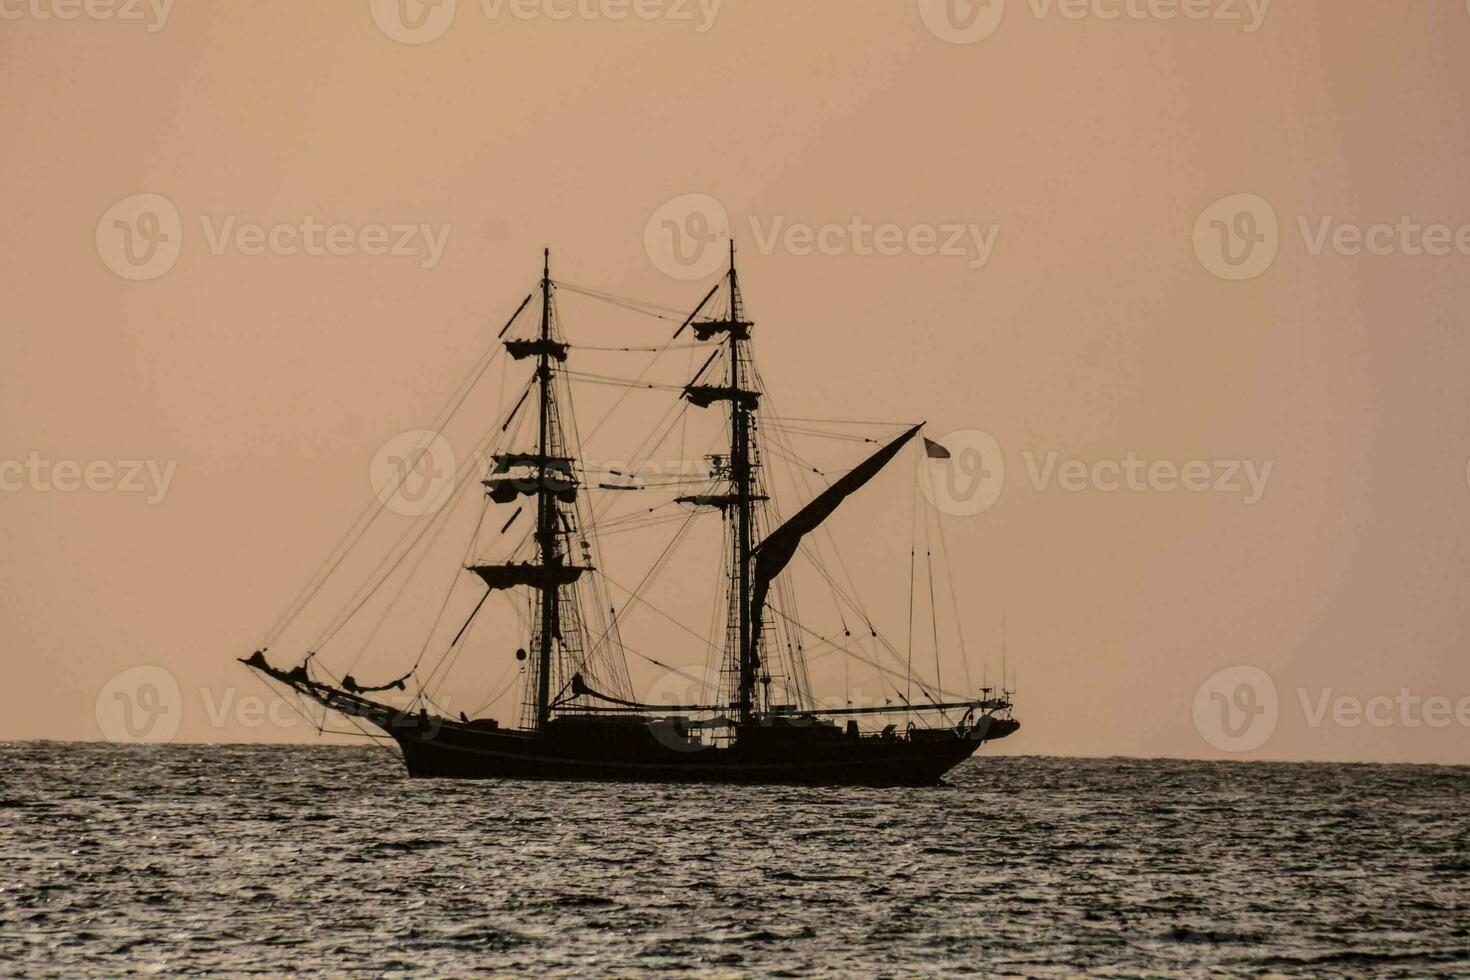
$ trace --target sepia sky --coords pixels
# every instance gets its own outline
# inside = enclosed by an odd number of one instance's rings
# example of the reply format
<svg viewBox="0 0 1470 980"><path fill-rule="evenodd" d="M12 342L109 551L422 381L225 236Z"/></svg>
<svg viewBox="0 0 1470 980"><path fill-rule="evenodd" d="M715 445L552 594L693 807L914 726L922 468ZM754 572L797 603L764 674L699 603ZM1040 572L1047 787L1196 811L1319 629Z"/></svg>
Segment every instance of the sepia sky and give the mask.
<svg viewBox="0 0 1470 980"><path fill-rule="evenodd" d="M0 631L6 652L0 739L116 737L117 706L172 712L167 737L188 742L316 739L316 733L255 702L268 693L234 658L248 654L373 496L373 462L396 435L428 425L540 275L541 248L551 246L556 279L690 309L718 278L723 231L734 228L762 374L783 416L928 422L927 435L956 449L953 473L909 456L833 519L832 529L879 626L904 647L915 499L944 532L966 651L945 648L946 685L999 681L1001 619L1021 730L994 752L1470 763L1470 334L1469 11L1460 0L967 1L587 0L371 0L78 4L55 0L0 0L0 219L0 481ZM562 312L574 344L663 343L676 323L631 326L569 296ZM670 635L627 625L624 639L651 653ZM479 655L500 664L518 640L485 635ZM828 446L823 465L852 466L864 445ZM813 630L837 629L830 602L812 602ZM660 379L676 381L693 357L674 352Z"/></svg>

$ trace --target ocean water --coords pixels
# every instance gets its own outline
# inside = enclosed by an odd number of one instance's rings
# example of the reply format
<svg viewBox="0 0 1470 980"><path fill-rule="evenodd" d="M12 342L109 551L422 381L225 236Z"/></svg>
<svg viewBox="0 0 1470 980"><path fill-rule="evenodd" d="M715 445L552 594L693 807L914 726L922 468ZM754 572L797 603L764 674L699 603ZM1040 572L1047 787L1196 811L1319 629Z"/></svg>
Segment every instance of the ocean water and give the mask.
<svg viewBox="0 0 1470 980"><path fill-rule="evenodd" d="M1470 975L1470 768L1257 764L976 757L941 787L926 790L734 788L413 780L380 748L184 746L13 743L0 746L0 975L73 977L147 973L473 975L917 976L922 975Z"/></svg>

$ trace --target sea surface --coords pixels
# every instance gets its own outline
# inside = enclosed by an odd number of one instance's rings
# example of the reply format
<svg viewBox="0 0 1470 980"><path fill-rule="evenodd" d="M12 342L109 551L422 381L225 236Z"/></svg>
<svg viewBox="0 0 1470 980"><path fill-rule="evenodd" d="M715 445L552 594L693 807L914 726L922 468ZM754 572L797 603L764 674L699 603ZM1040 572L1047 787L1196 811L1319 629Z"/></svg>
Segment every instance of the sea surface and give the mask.
<svg viewBox="0 0 1470 980"><path fill-rule="evenodd" d="M13 742L0 746L0 975L76 977L131 974L535 975L872 976L969 975L1470 975L1470 768L1262 764L978 757L954 773L947 786L925 790L738 788L408 780L390 753L375 747L123 746Z"/></svg>

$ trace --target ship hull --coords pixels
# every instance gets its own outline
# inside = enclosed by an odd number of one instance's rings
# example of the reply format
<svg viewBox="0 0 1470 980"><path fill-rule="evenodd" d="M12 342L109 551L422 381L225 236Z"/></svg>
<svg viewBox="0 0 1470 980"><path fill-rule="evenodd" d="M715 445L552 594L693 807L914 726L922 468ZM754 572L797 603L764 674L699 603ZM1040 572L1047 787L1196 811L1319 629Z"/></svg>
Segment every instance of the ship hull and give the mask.
<svg viewBox="0 0 1470 980"><path fill-rule="evenodd" d="M777 784L823 786L912 786L937 784L946 773L972 755L981 743L977 739L946 732L935 738L763 738L752 731L729 747L692 747L664 744L651 736L642 744L628 744L617 739L547 737L530 733L480 731L446 724L435 731L390 731L400 746L408 772L415 777L473 779L587 780L675 783Z"/></svg>
<svg viewBox="0 0 1470 980"><path fill-rule="evenodd" d="M288 672L271 668L259 654L244 662L325 707L388 733L400 747L408 773L413 777L471 779L584 780L672 783L778 784L820 786L931 786L987 742L1006 737L1021 727L1013 718L986 715L950 730L911 727L901 735L893 724L878 734L860 734L853 724L844 729L809 716L775 716L737 727L728 743L703 743L700 730L683 719L599 715L559 716L537 731L502 729L492 721L453 720L392 706L309 679L302 667Z"/></svg>

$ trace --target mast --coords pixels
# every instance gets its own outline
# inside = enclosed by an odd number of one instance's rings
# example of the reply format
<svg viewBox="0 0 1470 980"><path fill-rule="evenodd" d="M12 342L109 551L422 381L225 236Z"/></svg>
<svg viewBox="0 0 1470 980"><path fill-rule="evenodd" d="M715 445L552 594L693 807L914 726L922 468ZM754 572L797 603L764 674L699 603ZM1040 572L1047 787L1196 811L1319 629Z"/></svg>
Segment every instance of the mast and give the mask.
<svg viewBox="0 0 1470 980"><path fill-rule="evenodd" d="M726 624L727 669L735 675L734 698L728 705L737 715L737 726L750 725L757 710L756 684L759 667L760 612L753 591L756 558L754 506L767 499L759 493L754 474L759 465L757 449L753 444L753 418L762 397L752 370L747 369L747 346L753 325L744 317L732 238L729 271L701 301L679 332L690 326L701 343L718 337L729 361L726 380L719 385L701 381L705 371L716 359L712 356L684 389L682 397L698 407L709 408L720 402L729 401L730 438L727 493L707 494L678 498L685 503L721 507L730 525L729 601ZM729 291L729 309L724 313L699 320L700 312L727 282Z"/></svg>
<svg viewBox="0 0 1470 980"><path fill-rule="evenodd" d="M543 253L542 308L537 376L539 389L539 409L537 455L537 539L541 566L546 569L557 563L556 532L557 509L548 482L548 459L550 454L551 402L551 281L549 275L549 247ZM543 730L549 721L551 646L554 634L558 588L554 576L549 575L540 588L540 618L535 705L536 727Z"/></svg>
<svg viewBox="0 0 1470 980"><path fill-rule="evenodd" d="M560 336L552 300L555 284L549 275L549 248L543 252L540 324L534 339L505 339L506 352L516 361L534 360L534 376L502 427L502 432L535 393L536 413L534 446L525 451L495 452L493 469L483 483L492 502L509 505L521 497L535 497L532 540L535 554L533 560L468 565L491 590L530 587L533 612L528 646L533 654L523 707L523 725L534 730L545 729L560 691L554 691L552 675L554 645L561 653L563 667L583 653L581 613L574 587L582 573L592 570L589 564L570 563L563 537L572 541L576 535L579 486L573 458L569 458L553 383L556 364L567 361L569 346ZM534 290L520 308L524 309L535 295Z"/></svg>
<svg viewBox="0 0 1470 980"><path fill-rule="evenodd" d="M751 610L750 577L752 546L752 515L751 466L749 450L749 402L739 397L731 397L731 463L736 501L735 555L739 610L738 649L738 720L741 725L750 724L753 712L756 662L755 644L751 629ZM732 392L741 392L741 330L731 328L729 335ZM735 259L735 244L732 236L730 243L730 319L732 323L741 323L740 299Z"/></svg>

